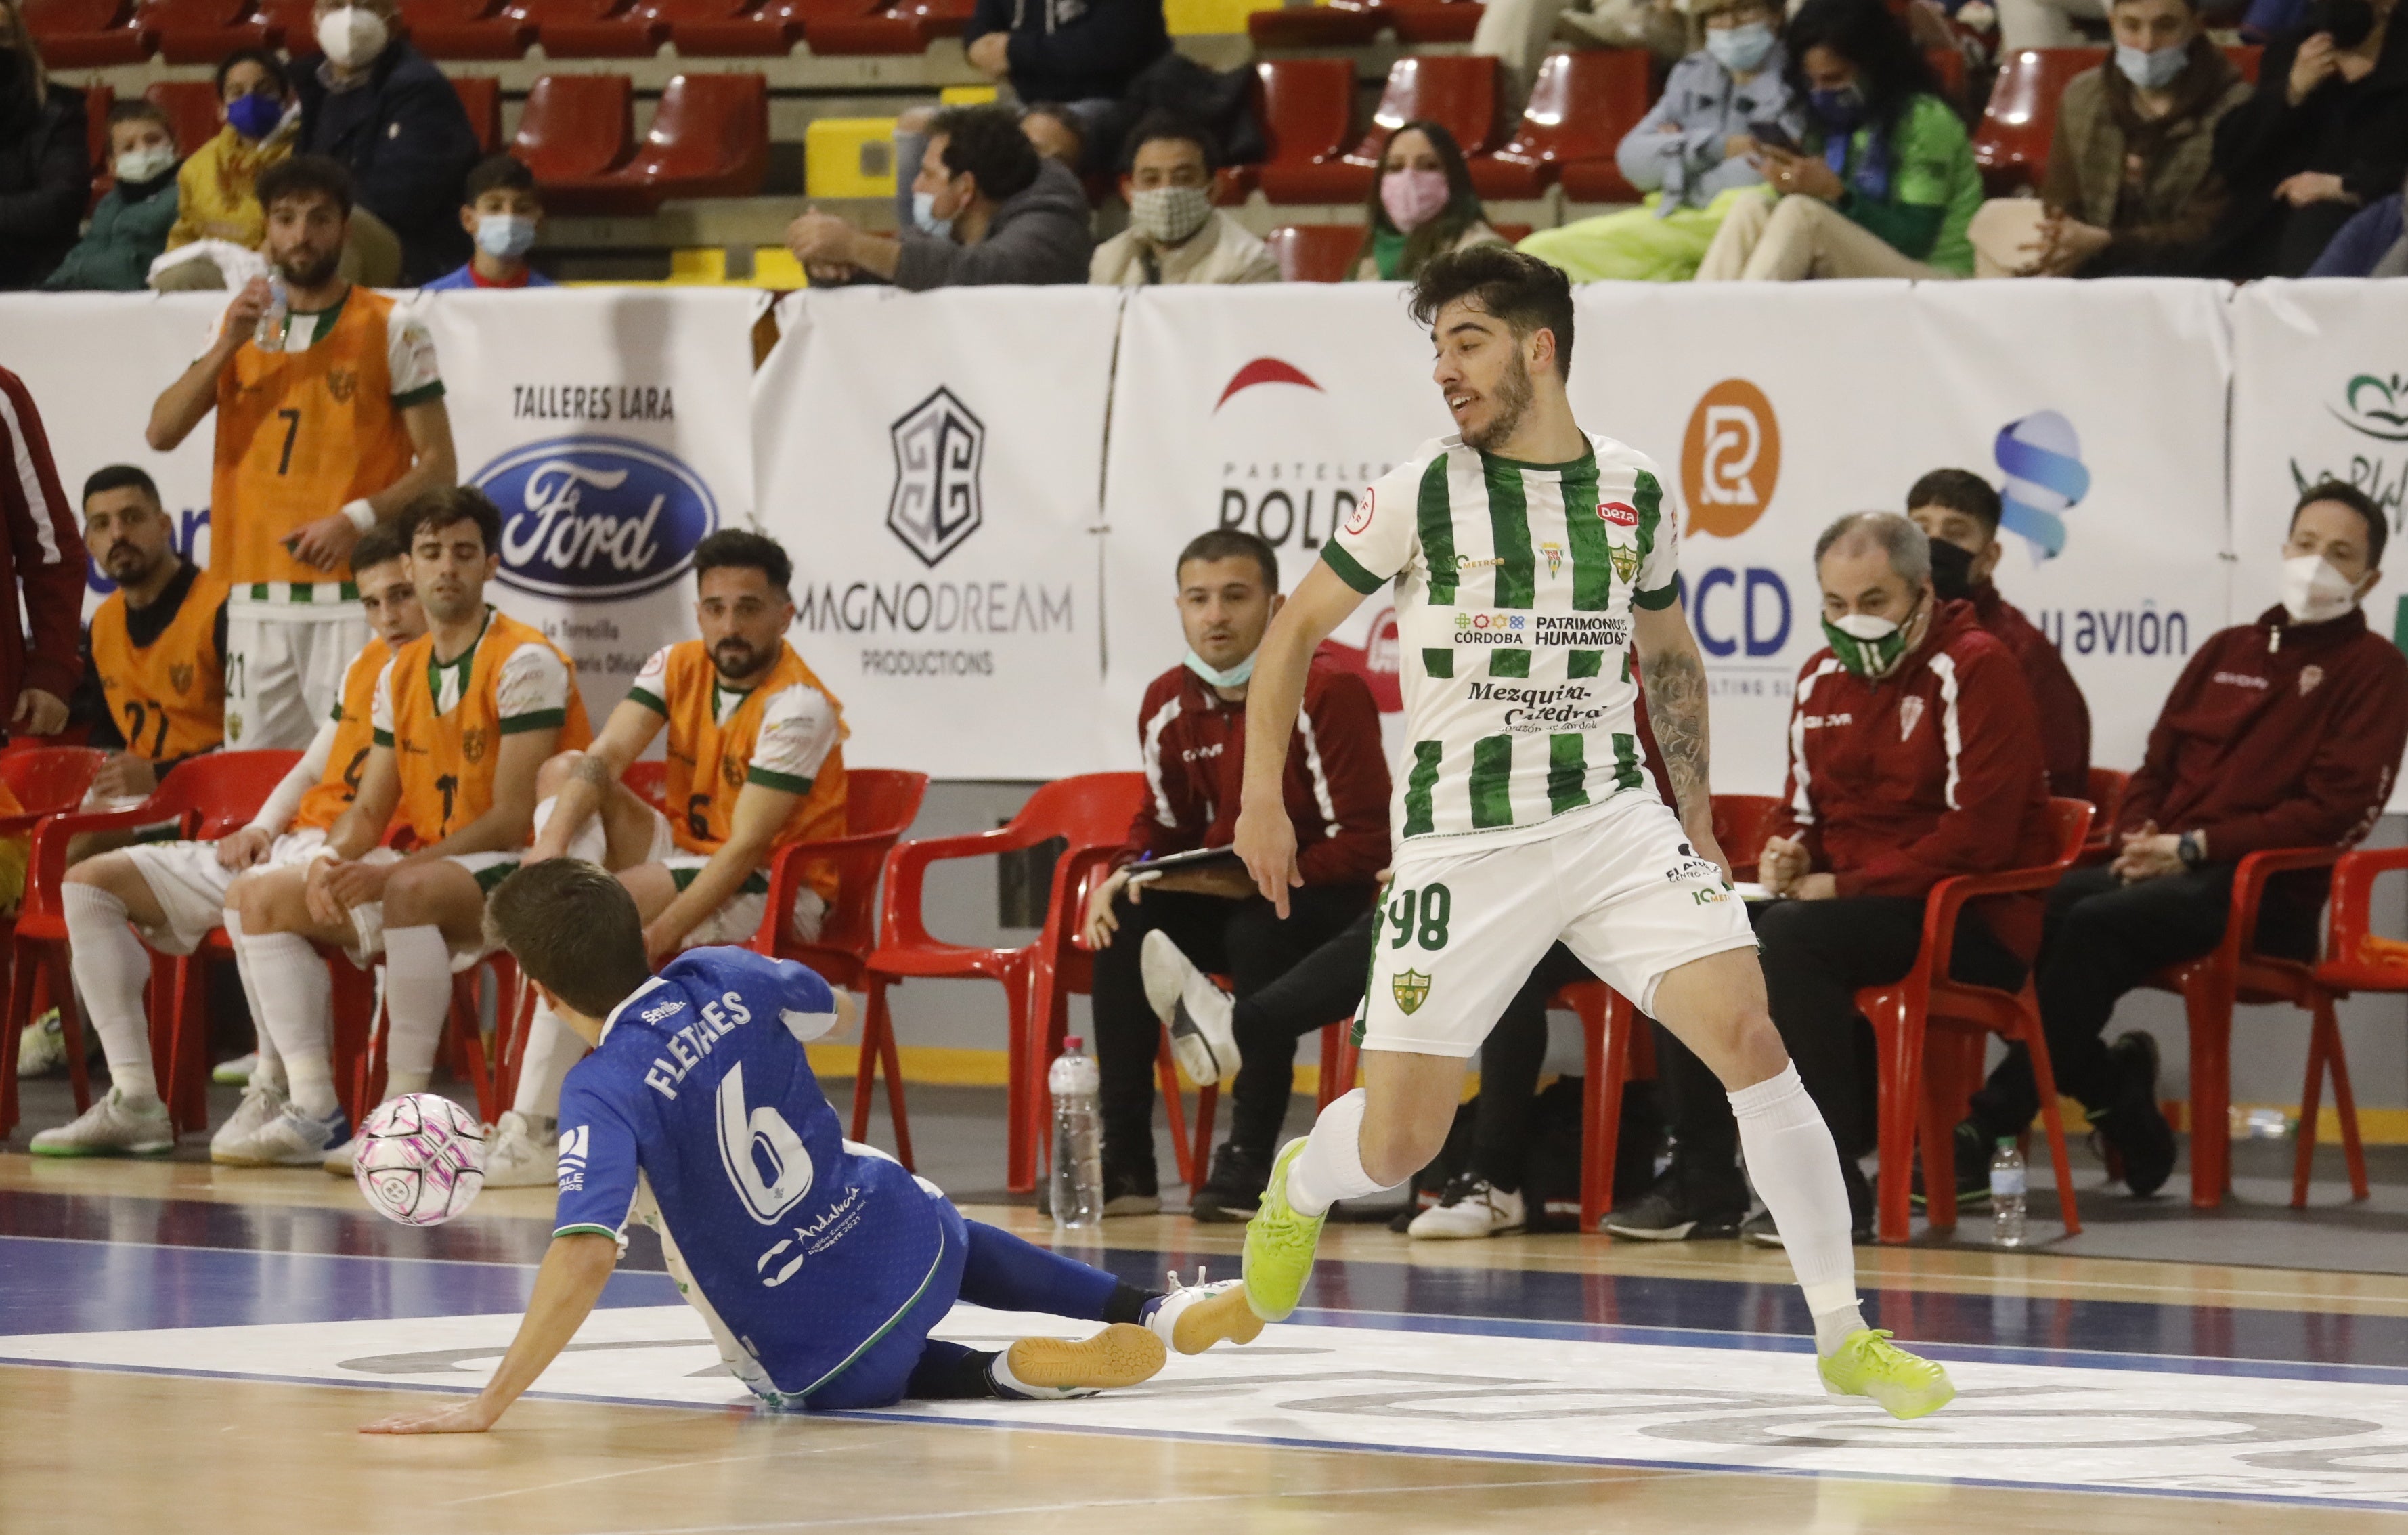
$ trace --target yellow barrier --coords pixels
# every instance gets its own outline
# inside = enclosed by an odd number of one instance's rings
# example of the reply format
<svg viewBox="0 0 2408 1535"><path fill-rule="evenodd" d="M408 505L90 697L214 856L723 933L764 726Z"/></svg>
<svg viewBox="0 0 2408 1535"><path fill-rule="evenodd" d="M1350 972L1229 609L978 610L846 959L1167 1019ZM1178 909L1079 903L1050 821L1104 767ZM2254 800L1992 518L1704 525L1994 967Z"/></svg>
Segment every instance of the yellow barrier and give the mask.
<svg viewBox="0 0 2408 1535"><path fill-rule="evenodd" d="M808 196L825 198L893 197L896 188L893 138L896 120L889 118L830 118L812 121L806 129L805 193Z"/></svg>

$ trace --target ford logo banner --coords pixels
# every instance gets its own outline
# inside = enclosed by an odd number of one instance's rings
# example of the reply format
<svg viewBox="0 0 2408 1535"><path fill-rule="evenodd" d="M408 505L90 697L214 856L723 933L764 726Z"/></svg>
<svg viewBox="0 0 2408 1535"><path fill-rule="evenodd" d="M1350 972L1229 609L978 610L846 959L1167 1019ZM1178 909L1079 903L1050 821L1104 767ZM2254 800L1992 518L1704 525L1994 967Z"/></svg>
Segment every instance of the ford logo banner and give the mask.
<svg viewBox="0 0 2408 1535"><path fill-rule="evenodd" d="M470 481L494 501L504 519L499 580L520 591L566 599L618 598L652 592L672 581L691 567L695 547L719 525L716 502L705 482L675 456L640 443L599 435L553 438L522 447L485 466Z"/></svg>

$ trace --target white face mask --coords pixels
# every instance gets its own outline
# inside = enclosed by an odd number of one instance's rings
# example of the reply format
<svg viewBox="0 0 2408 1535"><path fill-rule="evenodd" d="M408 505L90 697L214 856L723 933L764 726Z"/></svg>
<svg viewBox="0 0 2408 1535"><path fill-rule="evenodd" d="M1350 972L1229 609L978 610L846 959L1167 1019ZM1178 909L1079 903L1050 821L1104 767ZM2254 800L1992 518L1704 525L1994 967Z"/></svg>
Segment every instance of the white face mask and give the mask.
<svg viewBox="0 0 2408 1535"><path fill-rule="evenodd" d="M327 13L317 22L314 35L328 59L339 68L357 69L373 60L383 50L391 37L384 19L374 11L356 7L346 7Z"/></svg>
<svg viewBox="0 0 2408 1535"><path fill-rule="evenodd" d="M2304 554L2284 560L2282 569L2282 603L2294 624L2314 624L2341 617L2357 607L2359 598L2355 584L2320 555Z"/></svg>
<svg viewBox="0 0 2408 1535"><path fill-rule="evenodd" d="M1214 668L1191 648L1185 654L1183 663L1189 670L1211 685L1222 688L1233 688L1248 683L1255 666L1256 654L1252 653L1240 662L1225 670Z"/></svg>
<svg viewBox="0 0 2408 1535"><path fill-rule="evenodd" d="M127 151L115 157L111 166L118 181L137 184L150 181L164 173L176 163L175 150L163 146L152 146Z"/></svg>
<svg viewBox="0 0 2408 1535"><path fill-rule="evenodd" d="M1155 244L1177 245L1192 237L1211 215L1211 194L1204 187L1165 186L1135 191L1129 200L1132 226Z"/></svg>

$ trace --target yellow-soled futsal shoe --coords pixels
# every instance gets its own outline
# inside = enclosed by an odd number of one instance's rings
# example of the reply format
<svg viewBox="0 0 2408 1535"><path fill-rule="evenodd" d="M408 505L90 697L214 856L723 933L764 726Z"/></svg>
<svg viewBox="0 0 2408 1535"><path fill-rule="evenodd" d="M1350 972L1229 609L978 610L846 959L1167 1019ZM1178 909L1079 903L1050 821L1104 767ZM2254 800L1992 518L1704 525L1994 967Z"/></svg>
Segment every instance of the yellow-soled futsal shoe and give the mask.
<svg viewBox="0 0 2408 1535"><path fill-rule="evenodd" d="M1151 1329L1134 1324L1114 1324L1084 1341L1031 1336L1014 1341L1004 1357L1012 1383L1035 1392L1082 1395L1100 1390L1133 1386L1152 1378L1163 1368L1168 1355L1165 1343Z"/></svg>
<svg viewBox="0 0 2408 1535"><path fill-rule="evenodd" d="M1828 1393L1834 1396L1867 1396L1895 1418L1909 1420L1927 1416L1947 1404L1956 1393L1942 1367L1889 1343L1892 1332L1861 1327L1849 1334L1833 1355L1818 1359L1818 1370Z"/></svg>
<svg viewBox="0 0 2408 1535"><path fill-rule="evenodd" d="M1266 1322L1283 1321L1294 1311L1311 1273L1326 1214L1308 1217L1297 1212L1288 1202L1286 1190L1289 1169L1304 1150L1309 1138L1300 1137L1287 1143L1277 1157L1258 1210L1247 1227L1243 1251L1243 1282L1248 1302L1254 1314Z"/></svg>
<svg viewBox="0 0 2408 1535"><path fill-rule="evenodd" d="M1232 1281L1207 1284L1201 1269L1196 1285L1180 1284L1175 1270L1171 1275L1171 1288L1146 1322L1149 1328L1182 1356L1203 1353L1221 1341L1243 1345L1258 1337L1265 1323L1253 1312L1241 1282Z"/></svg>

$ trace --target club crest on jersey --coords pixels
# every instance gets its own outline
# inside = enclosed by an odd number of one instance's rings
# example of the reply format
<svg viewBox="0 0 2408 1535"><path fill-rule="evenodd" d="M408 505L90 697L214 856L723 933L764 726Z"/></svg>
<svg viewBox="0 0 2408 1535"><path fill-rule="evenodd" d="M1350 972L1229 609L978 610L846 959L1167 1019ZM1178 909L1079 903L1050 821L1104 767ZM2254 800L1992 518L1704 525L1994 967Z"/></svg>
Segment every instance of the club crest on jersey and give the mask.
<svg viewBox="0 0 2408 1535"><path fill-rule="evenodd" d="M1392 992L1398 1009L1407 1015L1415 1013L1427 997L1431 987L1431 977L1426 973L1409 969L1395 976L1392 983Z"/></svg>
<svg viewBox="0 0 2408 1535"><path fill-rule="evenodd" d="M1628 528L1637 526L1639 520L1638 509L1628 502L1610 501L1598 504L1597 514L1600 519L1617 526Z"/></svg>
<svg viewBox="0 0 2408 1535"><path fill-rule="evenodd" d="M356 393L359 380L357 371L349 369L336 368L330 370L326 378L327 391L338 404L350 405Z"/></svg>
<svg viewBox="0 0 2408 1535"><path fill-rule="evenodd" d="M747 764L741 759L731 753L723 755L721 763L721 776L724 782L732 789L741 787L744 781Z"/></svg>
<svg viewBox="0 0 2408 1535"><path fill-rule="evenodd" d="M1925 699L1916 696L1909 696L1901 701L1899 710L1899 732L1901 741L1911 739L1926 710Z"/></svg>
<svg viewBox="0 0 2408 1535"><path fill-rule="evenodd" d="M1640 554L1635 547L1615 544L1610 546L1608 553L1609 563L1616 577L1627 585L1635 581L1640 562Z"/></svg>
<svg viewBox="0 0 2408 1535"><path fill-rule="evenodd" d="M1541 553L1545 556L1549 576L1553 578L1560 574L1564 557L1564 552L1561 545L1547 541L1540 546Z"/></svg>
<svg viewBox="0 0 2408 1535"><path fill-rule="evenodd" d="M194 680L195 668L192 663L172 663L168 669L170 684L179 695L189 695Z"/></svg>
<svg viewBox="0 0 2408 1535"><path fill-rule="evenodd" d="M485 753L488 742L486 726L470 726L464 731L461 739L462 755L467 763L474 765L481 762Z"/></svg>

